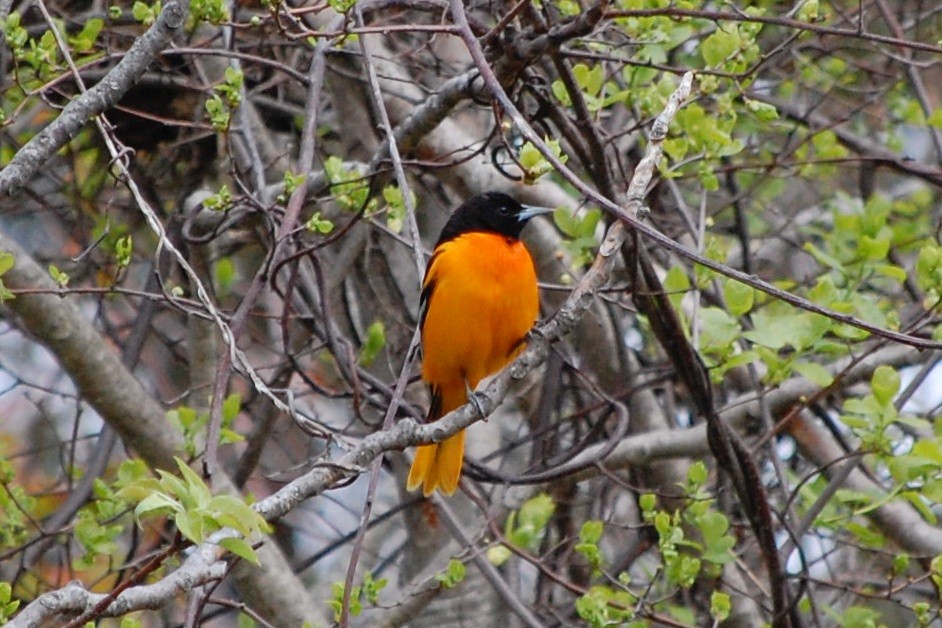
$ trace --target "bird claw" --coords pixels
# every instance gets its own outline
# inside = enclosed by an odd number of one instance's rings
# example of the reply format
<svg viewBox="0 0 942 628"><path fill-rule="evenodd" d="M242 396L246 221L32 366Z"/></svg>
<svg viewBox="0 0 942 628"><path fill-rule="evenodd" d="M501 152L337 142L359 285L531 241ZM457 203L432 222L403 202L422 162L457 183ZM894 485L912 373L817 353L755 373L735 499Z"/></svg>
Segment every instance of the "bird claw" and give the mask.
<svg viewBox="0 0 942 628"><path fill-rule="evenodd" d="M485 396L474 391L466 380L465 382L467 400L474 408L478 416L483 419L487 419L487 415L481 401L485 398Z"/></svg>
<svg viewBox="0 0 942 628"><path fill-rule="evenodd" d="M475 407L474 408L479 417L483 419L487 419L487 414L483 406L484 395L473 391L471 391L468 396L468 402Z"/></svg>

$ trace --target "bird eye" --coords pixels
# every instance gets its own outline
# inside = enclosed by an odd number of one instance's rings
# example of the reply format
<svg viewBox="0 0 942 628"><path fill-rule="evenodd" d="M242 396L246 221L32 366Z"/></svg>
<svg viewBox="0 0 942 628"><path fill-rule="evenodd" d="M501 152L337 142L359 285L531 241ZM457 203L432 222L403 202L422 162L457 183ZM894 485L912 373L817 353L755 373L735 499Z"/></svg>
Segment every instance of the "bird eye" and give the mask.
<svg viewBox="0 0 942 628"><path fill-rule="evenodd" d="M506 206L500 206L498 210L501 215L507 215L509 212L509 208Z"/></svg>

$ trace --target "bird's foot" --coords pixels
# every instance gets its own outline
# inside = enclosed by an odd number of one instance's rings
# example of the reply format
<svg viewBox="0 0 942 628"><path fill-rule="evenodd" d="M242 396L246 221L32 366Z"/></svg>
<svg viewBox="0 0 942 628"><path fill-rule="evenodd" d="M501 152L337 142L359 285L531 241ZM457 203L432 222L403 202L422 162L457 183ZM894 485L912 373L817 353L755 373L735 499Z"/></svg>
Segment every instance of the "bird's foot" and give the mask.
<svg viewBox="0 0 942 628"><path fill-rule="evenodd" d="M487 420L487 414L484 408L483 403L486 398L485 395L475 392L471 387L467 381L465 381L466 393L468 401L474 408L477 415L481 418Z"/></svg>

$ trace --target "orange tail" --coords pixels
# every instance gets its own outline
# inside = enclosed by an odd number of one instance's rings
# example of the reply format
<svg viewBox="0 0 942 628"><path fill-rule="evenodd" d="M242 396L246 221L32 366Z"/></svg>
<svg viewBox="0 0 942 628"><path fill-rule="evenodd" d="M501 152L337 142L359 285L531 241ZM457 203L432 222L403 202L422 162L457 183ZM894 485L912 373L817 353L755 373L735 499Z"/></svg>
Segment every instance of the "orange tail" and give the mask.
<svg viewBox="0 0 942 628"><path fill-rule="evenodd" d="M407 489L411 491L422 485L423 495L428 496L437 488L446 494L450 495L454 493L457 487L462 467L465 435L466 431L462 430L441 443L425 445L418 447L407 481Z"/></svg>

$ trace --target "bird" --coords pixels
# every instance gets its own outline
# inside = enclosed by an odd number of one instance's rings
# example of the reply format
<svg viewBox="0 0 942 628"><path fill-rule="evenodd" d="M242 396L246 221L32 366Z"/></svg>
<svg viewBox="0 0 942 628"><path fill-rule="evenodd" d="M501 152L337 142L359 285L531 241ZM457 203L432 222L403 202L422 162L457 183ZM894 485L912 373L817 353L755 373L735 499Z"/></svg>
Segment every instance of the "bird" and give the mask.
<svg viewBox="0 0 942 628"><path fill-rule="evenodd" d="M553 211L549 208L524 205L507 194L492 191L473 196L456 208L442 230L426 267L420 299L422 378L429 387L431 400L426 422L432 422L467 403L478 383L507 365L524 349L527 336L539 315L539 299L536 273L531 255L519 238L524 226L535 216ZM419 446L408 474L407 489L412 492L421 486L426 497L437 489L449 496L457 489L463 463L465 434L463 430L441 442Z"/></svg>

